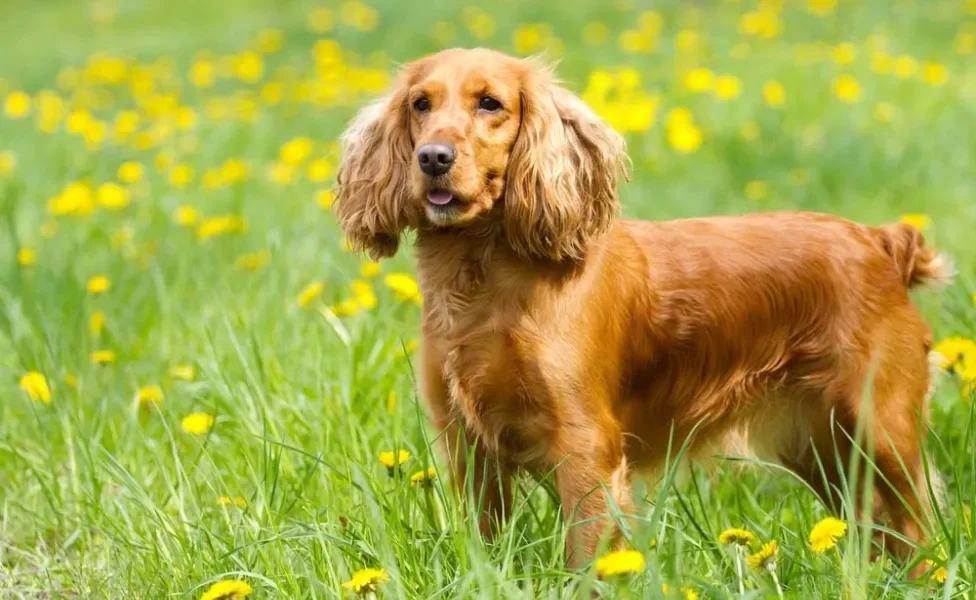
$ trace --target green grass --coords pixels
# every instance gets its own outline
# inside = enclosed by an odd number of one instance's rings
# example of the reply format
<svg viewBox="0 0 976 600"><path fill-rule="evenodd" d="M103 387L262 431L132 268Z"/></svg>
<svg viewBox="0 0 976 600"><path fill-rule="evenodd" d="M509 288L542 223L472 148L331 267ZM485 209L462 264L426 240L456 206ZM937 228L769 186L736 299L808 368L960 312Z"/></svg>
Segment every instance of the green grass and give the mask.
<svg viewBox="0 0 976 600"><path fill-rule="evenodd" d="M420 309L374 280L376 307L352 317L335 317L325 309L349 297L363 259L344 252L334 218L314 200L332 182L308 182L303 169L291 184L275 183L265 175L283 143L302 135L316 142L312 157L337 162L330 146L367 93L348 90L331 101L262 105L253 122L207 116L208 99L261 88L286 63L301 79L313 77L310 49L319 37L333 37L357 61L371 60L385 69L440 47L434 22L448 22L456 45L488 45L512 52L512 32L526 24L547 22L564 47L559 74L580 93L591 70L634 66L659 105L652 129L627 136L635 175L621 193L626 215L657 219L789 208L823 210L874 224L921 212L932 218L926 237L955 258L960 274L953 287L917 297L938 338L975 335L976 218L976 64L956 35L976 32L973 9L957 1L840 2L834 13L819 18L793 2L779 14L782 34L766 40L738 32L737 25L752 3L658 3L664 24L653 52L621 52L615 37L637 23L641 6L496 2L489 7L495 34L481 41L465 28L462 5L444 1L422 4L377 0L378 27L369 33L339 24L327 35L308 31L309 2L119 0L114 18L93 22L93 3L14 0L0 6L0 95L22 88L36 97L26 120L0 115L0 150L17 161L0 182L0 596L18 598L198 598L214 580L242 578L255 587L254 598L328 598L343 595L340 584L362 567L382 568L390 575L379 594L389 598L574 597L593 589L612 597L658 597L662 582L713 598L739 597L735 560L716 538L730 526L779 542L778 576L788 597L968 597L976 574L976 547L971 524L963 516L976 492L973 413L954 375L944 377L932 406L931 465L944 475L947 499L929 557L945 556L948 583L908 582L906 564L871 557L865 524L854 524L836 552L816 556L806 543L810 527L829 512L794 478L777 467L722 462L637 488L639 512L632 542L646 553L648 568L641 575L607 583L564 567L564 528L546 479L522 478L512 517L492 543L482 541L447 482L405 348L417 335ZM91 149L76 135L38 131L36 92L55 89L67 103L73 91L57 86L59 70L82 68L96 51L123 57L136 65L172 60L173 80L157 76L157 92L179 91L179 103L197 110L197 124L141 150L107 140ZM124 210L53 218L47 202L73 181L110 182L123 160L141 161L147 173ZM270 27L284 32L282 51L264 57L265 74L257 85L224 78L205 91L187 84L186 72L200 49L221 56L239 52ZM881 35L890 54L945 64L950 77L942 87L874 72L870 64ZM248 221L247 231L202 242L171 216L182 205L194 206L203 217L237 213ZM680 72L698 65L742 79L742 94L729 102L681 89ZM689 106L705 136L701 149L684 155L668 147L664 124L668 109ZM251 164L248 180L216 190L203 189L203 173L234 156ZM161 153L196 170L195 182L178 190L154 164ZM109 89L109 103L91 113L107 123L134 104L128 83ZM41 371L53 389L51 404L32 401L17 383L27 371ZM376 453L398 447L412 452L402 477L389 478ZM845 72L857 78L862 92L854 105L833 98L831 82ZM202 410L217 419L204 437L183 432L181 418ZM760 88L770 78L784 83L787 103L777 110L764 105ZM694 59L674 47L682 29L699 31L705 50ZM159 385L165 396L156 410L133 409L138 388ZM610 27L609 41L591 48L582 42L583 27L596 19ZM746 597L776 595L769 576L746 572ZM405 478L431 464L442 476L431 488L412 487ZM237 257L267 249L271 259L254 272L235 268ZM324 282L323 294L307 308L296 306L299 291L314 280ZM858 51L850 66L832 63L830 49L846 40ZM107 294L87 295L86 281L98 273L111 278ZM383 265L383 273L412 271L409 250ZM102 348L117 353L112 365L92 366L89 354ZM195 366L193 382L174 378L169 370L184 363ZM15 257L21 247L36 251L36 263L22 268ZM104 331L92 333L88 318L98 310L108 317ZM889 124L873 118L878 102L895 107ZM242 496L247 506L217 505L220 496ZM766 194L745 193L753 180L765 183Z"/></svg>

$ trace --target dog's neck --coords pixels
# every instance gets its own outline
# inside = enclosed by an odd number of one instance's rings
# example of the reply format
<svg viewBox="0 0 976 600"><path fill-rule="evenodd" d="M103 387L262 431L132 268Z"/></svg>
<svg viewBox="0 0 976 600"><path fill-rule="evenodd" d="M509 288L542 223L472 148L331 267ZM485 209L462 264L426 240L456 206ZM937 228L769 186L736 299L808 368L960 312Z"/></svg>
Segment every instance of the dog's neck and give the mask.
<svg viewBox="0 0 976 600"><path fill-rule="evenodd" d="M461 315L476 320L479 316L472 314L474 307L490 307L495 310L509 310L530 305L529 298L541 288L560 286L578 277L582 271L582 263L560 263L539 259L533 260L518 254L507 241L500 226L485 223L463 228L422 228L418 230L416 244L418 281L425 305L426 320L433 326L445 332L452 330ZM486 301L474 302L489 293L494 296Z"/></svg>

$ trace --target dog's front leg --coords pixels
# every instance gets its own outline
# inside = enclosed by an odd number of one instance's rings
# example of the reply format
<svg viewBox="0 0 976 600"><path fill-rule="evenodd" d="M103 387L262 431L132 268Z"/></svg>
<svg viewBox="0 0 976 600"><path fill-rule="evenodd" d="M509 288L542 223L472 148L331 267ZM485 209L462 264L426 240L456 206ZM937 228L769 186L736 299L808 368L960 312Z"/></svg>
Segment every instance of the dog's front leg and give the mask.
<svg viewBox="0 0 976 600"><path fill-rule="evenodd" d="M633 510L627 462L621 452L609 452L602 449L593 455L572 454L566 457L557 469L556 476L563 511L569 530L566 545L567 563L572 568L581 567L591 560L601 540L606 536L610 536L611 546L618 547L625 541L613 520L614 515L623 517L633 514Z"/></svg>
<svg viewBox="0 0 976 600"><path fill-rule="evenodd" d="M439 432L447 460L451 468L452 481L466 510L476 512L479 516L479 528L485 539L491 539L497 527L506 515L510 514L513 471L510 465L498 460L488 449L482 441L463 428L462 419L452 408L447 384L444 380L440 367L441 359L429 352L425 357L422 369L424 394L428 402L434 423Z"/></svg>

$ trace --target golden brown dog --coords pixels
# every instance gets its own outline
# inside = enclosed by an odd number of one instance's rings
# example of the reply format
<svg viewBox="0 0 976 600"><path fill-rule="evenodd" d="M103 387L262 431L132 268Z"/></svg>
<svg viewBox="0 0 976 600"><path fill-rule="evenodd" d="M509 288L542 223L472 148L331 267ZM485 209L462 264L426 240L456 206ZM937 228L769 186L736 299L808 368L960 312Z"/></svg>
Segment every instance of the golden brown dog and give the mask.
<svg viewBox="0 0 976 600"><path fill-rule="evenodd" d="M859 418L865 417L880 481L874 500L896 530L911 542L922 542L929 506L923 474L919 420L929 388L930 331L907 294L910 287L947 278L948 266L910 225L871 227L820 214L782 213L655 223L618 219L617 182L627 163L624 140L539 64L483 49L443 51L405 66L390 94L362 111L346 132L337 189L336 216L352 244L378 258L395 254L405 229L416 230L419 281L424 300L422 388L459 476L471 468L476 486L486 481L482 527L507 510L513 469L554 470L564 512L572 524L567 551L571 565L590 559L605 528L610 494L625 513L631 510L629 471L659 466L672 443L707 449L733 431L745 435L759 456L785 464L830 502L836 502ZM474 463L466 464L459 433L476 444Z"/></svg>

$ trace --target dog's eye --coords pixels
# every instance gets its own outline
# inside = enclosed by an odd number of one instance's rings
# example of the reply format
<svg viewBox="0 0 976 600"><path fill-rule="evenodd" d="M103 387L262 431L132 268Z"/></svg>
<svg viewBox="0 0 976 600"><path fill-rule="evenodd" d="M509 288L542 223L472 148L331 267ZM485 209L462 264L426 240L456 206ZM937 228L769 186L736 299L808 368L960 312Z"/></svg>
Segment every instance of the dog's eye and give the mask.
<svg viewBox="0 0 976 600"><path fill-rule="evenodd" d="M493 112L498 111L501 107L501 103L496 99L490 96L484 96L480 98L479 105L479 109L484 110L489 112Z"/></svg>
<svg viewBox="0 0 976 600"><path fill-rule="evenodd" d="M422 113L430 111L430 100L426 97L421 97L414 101L413 106L416 111Z"/></svg>

